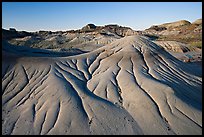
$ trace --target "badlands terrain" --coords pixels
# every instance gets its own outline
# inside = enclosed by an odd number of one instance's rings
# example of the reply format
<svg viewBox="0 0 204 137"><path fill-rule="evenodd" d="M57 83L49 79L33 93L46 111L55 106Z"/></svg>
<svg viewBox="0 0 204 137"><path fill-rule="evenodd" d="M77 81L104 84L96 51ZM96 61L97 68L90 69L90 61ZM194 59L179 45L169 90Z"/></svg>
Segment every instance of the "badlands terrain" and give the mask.
<svg viewBox="0 0 204 137"><path fill-rule="evenodd" d="M9 135L25 134L30 135L52 135L75 134L86 135L90 134L97 135L186 135L202 135L202 129L202 39L202 20L198 20L193 23L186 21L180 21L151 27L143 31L135 31L128 27L124 27L116 25L96 26L93 24L89 24L78 30L61 31L55 32L47 31L31 32L2 29L2 135ZM187 41L184 36L192 36L191 41ZM196 42L196 46L191 44ZM177 36L173 40L173 36Z"/></svg>

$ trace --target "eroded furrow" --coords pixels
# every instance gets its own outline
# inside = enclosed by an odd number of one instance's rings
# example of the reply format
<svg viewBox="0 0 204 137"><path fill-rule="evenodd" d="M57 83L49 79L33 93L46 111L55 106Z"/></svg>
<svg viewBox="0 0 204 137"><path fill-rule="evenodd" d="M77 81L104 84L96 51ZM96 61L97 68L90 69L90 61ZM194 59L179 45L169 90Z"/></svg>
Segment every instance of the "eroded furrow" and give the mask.
<svg viewBox="0 0 204 137"><path fill-rule="evenodd" d="M97 83L93 90L91 90L92 92L93 94L94 92L98 86L99 84L99 82L97 82Z"/></svg>
<svg viewBox="0 0 204 137"><path fill-rule="evenodd" d="M18 120L19 122L20 117L21 116L19 116L16 121L12 124L12 127L10 131L12 132L10 133L8 134L11 135L12 135L16 127Z"/></svg>
<svg viewBox="0 0 204 137"><path fill-rule="evenodd" d="M193 82L199 84L203 83L202 82L196 79L189 75L184 73L181 69L181 71L177 71L180 69L178 67L178 70L176 69L165 61L160 55L156 56L163 61L162 62L157 59L160 63L165 63L162 65L166 65L164 66L169 70L171 74L178 74L176 76L180 79L186 83L191 84L188 82Z"/></svg>
<svg viewBox="0 0 204 137"><path fill-rule="evenodd" d="M86 80L87 81L91 79L91 75L88 70L88 65L86 63L86 59L82 59L78 61L77 62L76 67L77 65L77 70L78 70L82 73Z"/></svg>
<svg viewBox="0 0 204 137"><path fill-rule="evenodd" d="M61 105L60 100L57 106L56 106L54 110L51 111L54 111L54 114L49 114L54 116L53 117L51 120L54 121L50 124L50 128L46 130L48 131L44 134L47 134L54 128L56 124L58 119L59 119L59 116L61 107L60 103Z"/></svg>
<svg viewBox="0 0 204 137"><path fill-rule="evenodd" d="M6 73L2 74L2 81L5 81L7 78L12 72L12 70L11 70L8 72L7 72L10 66L9 64L8 66L5 70L5 72Z"/></svg>
<svg viewBox="0 0 204 137"><path fill-rule="evenodd" d="M37 58L32 57L33 61L23 57L12 67L5 66L5 72L2 78L2 92L3 102L2 100L3 113L2 117L3 134L38 134L42 135L63 134L194 134L200 134L202 127L200 120L202 119L200 88L202 84L202 79L184 71L184 67L179 68L181 64L176 61L174 62L170 56L158 48L156 44L152 44L146 38L136 37L125 37L104 47L89 53L75 56L54 58L43 57Z"/></svg>
<svg viewBox="0 0 204 137"><path fill-rule="evenodd" d="M23 98L19 100L15 103L17 106L17 107L25 103L25 101L27 101L34 92L35 95L34 91L43 85L43 83L48 77L49 72L50 74L51 69L51 65L50 65L47 71L43 71L40 76L31 83L32 82L28 82L28 86L27 84L28 89L26 89L24 94L26 95L24 96L23 97ZM24 92L24 88L22 91L21 89L21 93ZM32 80L32 79L33 78L29 79Z"/></svg>
<svg viewBox="0 0 204 137"><path fill-rule="evenodd" d="M101 63L101 60L107 57L108 56L102 57L100 57L104 55L105 50L100 53L98 53L96 58L90 65L88 69L91 75L93 75L96 70L98 69Z"/></svg>
<svg viewBox="0 0 204 137"><path fill-rule="evenodd" d="M60 73L62 78L66 80L67 84L70 86L71 90L75 92L78 96L79 100L80 98L80 103L82 106L82 112L84 112L84 113L88 118L88 115L85 110L83 106L83 100L82 99L84 95L79 93L78 91L77 93L77 89L75 89L73 85L71 83L70 77L73 77L73 79L78 79L70 73L64 70L58 65L58 70L59 68L58 73ZM78 81L80 81L79 78Z"/></svg>
<svg viewBox="0 0 204 137"><path fill-rule="evenodd" d="M29 81L23 81L23 83L19 83L22 85L19 86L18 82L16 86L17 86L18 86L17 90L14 90L16 91L14 93L12 92L12 94L13 95L9 95L5 94L4 96L8 97L4 100L3 99L3 104L6 104L13 99L17 98L15 97L17 96L21 93L22 89L23 91L27 85ZM13 92L14 88L17 89L15 88L17 87L13 87L13 90L11 88L11 92L12 90ZM26 76L22 77L25 78L25 77ZM14 81L15 80L11 81L14 82ZM10 90L6 90L8 91ZM10 92L6 92L8 93Z"/></svg>
<svg viewBox="0 0 204 137"><path fill-rule="evenodd" d="M45 121L46 121L47 112L46 111L43 117L42 124L40 124L40 135L45 135L43 133Z"/></svg>
<svg viewBox="0 0 204 137"><path fill-rule="evenodd" d="M202 126L200 125L191 118L184 113L176 107L174 108L178 111L188 119L194 123L194 124L198 126L202 129Z"/></svg>
<svg viewBox="0 0 204 137"><path fill-rule="evenodd" d="M73 75L79 79L85 81L86 81L86 79L83 73L77 69L77 66L76 69L70 68L66 66L64 66L64 64L59 63L61 62L55 62L55 65L60 66L62 67L60 68L62 68L66 71L68 71Z"/></svg>
<svg viewBox="0 0 204 137"><path fill-rule="evenodd" d="M11 83L14 77L15 70L14 70L9 73L8 76L5 78L5 80L2 81L2 95L5 94L5 92L8 86ZM10 76L10 75L12 75ZM10 77L10 78L9 78Z"/></svg>
<svg viewBox="0 0 204 137"><path fill-rule="evenodd" d="M158 105L147 91L144 91L146 90L142 88L141 85L140 86L137 79L137 75L136 77L134 68L135 67L133 62L131 57L130 61L131 60L133 67L133 75L135 80L135 84L143 91L152 102L155 106L159 115L161 118L162 120L163 118L163 117L161 113L160 109Z"/></svg>
<svg viewBox="0 0 204 137"><path fill-rule="evenodd" d="M28 75L24 66L22 65L21 64L22 70L23 70L25 75L24 75L26 79L27 85L29 82L29 80ZM22 90L23 90L23 89L22 88Z"/></svg>
<svg viewBox="0 0 204 137"><path fill-rule="evenodd" d="M123 99L121 93L122 95L122 91L120 86L118 82L119 79L118 78L119 74L121 70L121 66L120 68L119 64L123 58L123 55L119 60L116 65L117 65L118 69L118 70L115 75L115 80L116 84L118 91L117 89L119 97L119 102L122 107L123 105Z"/></svg>
<svg viewBox="0 0 204 137"><path fill-rule="evenodd" d="M6 85L1 87L4 87L3 93L4 95L8 94L11 90L9 90L14 82L14 80L13 82L14 78L17 76L16 70L15 72L15 68L12 72L12 76L11 77L7 82L8 83L4 84L4 80L2 83L3 84L1 85Z"/></svg>

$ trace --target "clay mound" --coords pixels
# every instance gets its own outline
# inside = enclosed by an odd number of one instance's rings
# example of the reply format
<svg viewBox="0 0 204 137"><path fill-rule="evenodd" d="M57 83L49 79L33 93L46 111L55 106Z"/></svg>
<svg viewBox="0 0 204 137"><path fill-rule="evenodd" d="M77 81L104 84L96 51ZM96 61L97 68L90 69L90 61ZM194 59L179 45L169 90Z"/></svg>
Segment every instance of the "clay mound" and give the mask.
<svg viewBox="0 0 204 137"><path fill-rule="evenodd" d="M191 23L194 24L201 25L202 23L202 19L198 19L195 21Z"/></svg>
<svg viewBox="0 0 204 137"><path fill-rule="evenodd" d="M2 134L39 134L43 135L52 134L107 134L153 134L157 135L162 134L202 134L202 77L201 68L183 63L172 56L162 48L144 37L136 36L128 36L115 41L107 45L89 53L66 57L20 57L15 54L10 55L8 51L3 52L2 69Z"/></svg>
<svg viewBox="0 0 204 137"><path fill-rule="evenodd" d="M190 25L191 23L189 21L183 20L178 21L169 23L166 23L158 26L169 28L172 28L186 25Z"/></svg>

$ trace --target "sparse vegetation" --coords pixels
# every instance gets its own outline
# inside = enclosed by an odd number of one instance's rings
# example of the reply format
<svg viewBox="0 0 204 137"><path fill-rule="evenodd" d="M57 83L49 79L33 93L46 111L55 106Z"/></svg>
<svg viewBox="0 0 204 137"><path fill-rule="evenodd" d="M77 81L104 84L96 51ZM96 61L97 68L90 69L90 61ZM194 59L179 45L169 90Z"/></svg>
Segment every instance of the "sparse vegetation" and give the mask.
<svg viewBox="0 0 204 137"><path fill-rule="evenodd" d="M188 47L194 48L194 47L202 49L202 41L197 41L199 42L194 42L190 43L190 46Z"/></svg>

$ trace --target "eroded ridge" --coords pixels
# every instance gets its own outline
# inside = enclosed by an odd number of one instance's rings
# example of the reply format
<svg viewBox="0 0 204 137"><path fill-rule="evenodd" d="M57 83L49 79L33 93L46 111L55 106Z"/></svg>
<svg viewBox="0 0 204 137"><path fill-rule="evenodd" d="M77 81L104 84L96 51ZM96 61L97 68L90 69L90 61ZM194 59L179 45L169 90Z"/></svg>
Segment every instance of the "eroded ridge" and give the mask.
<svg viewBox="0 0 204 137"><path fill-rule="evenodd" d="M2 134L38 134L42 135L53 134L157 134L202 134L202 100L201 93L202 79L201 75L194 74L189 71L193 67L182 62L176 59L154 43L144 37L138 36L128 36L115 41L92 52L74 56L53 58L51 57L19 57L17 62L13 62L8 66L10 60L4 57L2 76Z"/></svg>

